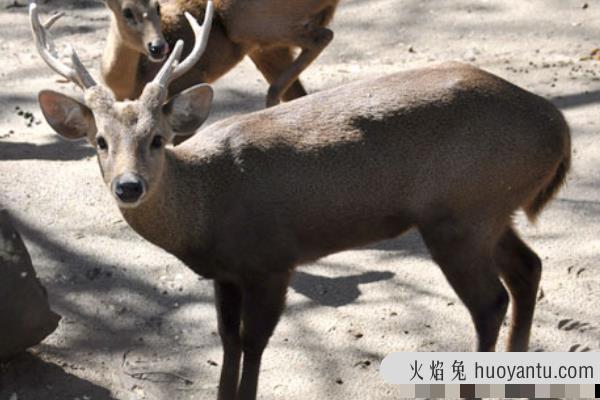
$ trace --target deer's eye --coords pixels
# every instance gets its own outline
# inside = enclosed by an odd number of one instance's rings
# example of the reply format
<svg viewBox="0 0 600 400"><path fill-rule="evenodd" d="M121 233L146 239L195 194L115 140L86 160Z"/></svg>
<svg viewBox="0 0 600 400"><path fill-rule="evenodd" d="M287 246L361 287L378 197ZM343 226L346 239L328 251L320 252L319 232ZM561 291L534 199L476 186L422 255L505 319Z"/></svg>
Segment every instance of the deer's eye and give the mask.
<svg viewBox="0 0 600 400"><path fill-rule="evenodd" d="M107 150L108 146L107 142L106 141L102 136L98 136L96 139L96 141L97 147L101 150Z"/></svg>
<svg viewBox="0 0 600 400"><path fill-rule="evenodd" d="M122 12L123 15L127 20L132 21L134 20L134 15L133 11L129 8L124 8Z"/></svg>
<svg viewBox="0 0 600 400"><path fill-rule="evenodd" d="M161 149L164 143L164 139L162 136L158 135L157 135L153 137L151 144L151 148L154 149Z"/></svg>

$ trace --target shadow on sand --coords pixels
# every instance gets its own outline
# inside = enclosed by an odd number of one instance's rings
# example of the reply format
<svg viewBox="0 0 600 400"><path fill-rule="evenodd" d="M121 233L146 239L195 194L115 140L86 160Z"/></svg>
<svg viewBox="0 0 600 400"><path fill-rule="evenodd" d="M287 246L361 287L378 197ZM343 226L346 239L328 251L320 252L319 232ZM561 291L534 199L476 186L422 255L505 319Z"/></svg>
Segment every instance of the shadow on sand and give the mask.
<svg viewBox="0 0 600 400"><path fill-rule="evenodd" d="M61 400L79 398L99 399L106 400L114 399L109 390L67 372L61 367L53 363L45 361L30 353L24 353L1 365L0 366L0 399L39 400Z"/></svg>

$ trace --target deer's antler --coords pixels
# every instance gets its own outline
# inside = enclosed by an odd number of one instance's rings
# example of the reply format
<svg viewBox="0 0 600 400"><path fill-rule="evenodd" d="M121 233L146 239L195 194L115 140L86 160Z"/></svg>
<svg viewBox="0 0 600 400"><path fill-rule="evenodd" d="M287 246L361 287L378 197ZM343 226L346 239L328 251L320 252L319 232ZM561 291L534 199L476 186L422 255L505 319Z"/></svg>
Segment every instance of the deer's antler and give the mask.
<svg viewBox="0 0 600 400"><path fill-rule="evenodd" d="M63 63L53 54L55 47L53 41L47 34L47 30L59 19L65 14L59 13L53 16L44 24L40 21L36 2L32 2L29 9L30 21L34 39L38 52L49 67L59 74L83 88L86 89L96 86L96 82L81 62L77 54L71 46L67 44L67 50L70 56L73 66L71 67Z"/></svg>
<svg viewBox="0 0 600 400"><path fill-rule="evenodd" d="M178 40L170 56L156 76L154 82L166 89L169 83L183 75L191 69L198 61L202 55L206 47L212 23L214 8L212 1L208 0L207 4L204 21L201 27L195 18L186 11L185 16L190 24L194 33L195 43L191 53L182 61L176 65L175 64L180 58L183 46L183 40Z"/></svg>

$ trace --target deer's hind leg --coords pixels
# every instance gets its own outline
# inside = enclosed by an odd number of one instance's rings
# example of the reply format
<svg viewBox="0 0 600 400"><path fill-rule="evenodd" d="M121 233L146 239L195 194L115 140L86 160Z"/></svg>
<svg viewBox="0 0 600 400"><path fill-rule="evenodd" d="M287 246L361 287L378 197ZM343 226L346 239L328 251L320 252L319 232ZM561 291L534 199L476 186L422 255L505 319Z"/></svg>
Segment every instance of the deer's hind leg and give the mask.
<svg viewBox="0 0 600 400"><path fill-rule="evenodd" d="M507 341L507 351L527 351L539 284L541 276L542 265L540 259L519 237L513 228L509 227L503 235L495 250L495 259L500 271L501 276L510 293L512 305L512 314L509 335Z"/></svg>
<svg viewBox="0 0 600 400"><path fill-rule="evenodd" d="M260 48L254 51L249 55L252 60L269 84L273 84L282 73L290 67L294 60L294 55L291 47L277 47L275 48ZM281 98L284 101L290 101L303 96L307 94L300 80L296 79L283 94Z"/></svg>
<svg viewBox="0 0 600 400"><path fill-rule="evenodd" d="M441 268L446 278L469 311L475 326L477 337L477 351L494 351L501 325L506 314L509 298L508 294L499 278L493 255L493 250L497 241L494 237L493 228L485 229L486 225L482 220L475 223L466 223L449 218L420 227L423 238L433 258Z"/></svg>
<svg viewBox="0 0 600 400"><path fill-rule="evenodd" d="M269 88L267 96L267 108L276 105L280 102L283 95L298 78L301 73L313 62L331 41L334 35L332 31L324 26L330 20L334 11L333 7L328 7L313 18L313 20L302 27L296 37L290 39L290 45L301 47L301 53L274 81Z"/></svg>

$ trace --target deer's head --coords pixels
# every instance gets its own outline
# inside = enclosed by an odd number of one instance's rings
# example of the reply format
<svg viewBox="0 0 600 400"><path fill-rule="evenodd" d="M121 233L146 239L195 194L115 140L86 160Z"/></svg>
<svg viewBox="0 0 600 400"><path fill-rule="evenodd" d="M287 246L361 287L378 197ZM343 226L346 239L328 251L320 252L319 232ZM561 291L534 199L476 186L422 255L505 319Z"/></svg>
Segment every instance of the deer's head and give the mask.
<svg viewBox="0 0 600 400"><path fill-rule="evenodd" d="M164 60L169 52L169 47L161 31L160 3L159 0L103 0L107 7L112 13L113 20L117 30L117 38L122 41L128 47L148 56L150 60L157 62Z"/></svg>
<svg viewBox="0 0 600 400"><path fill-rule="evenodd" d="M73 50L69 48L72 67L65 64L52 54L53 45L46 31L59 17L53 17L46 25L40 22L35 4L30 5L30 17L36 45L41 56L51 68L81 87L85 95L82 102L57 92L46 90L39 92L39 102L46 120L58 134L67 139L74 140L86 138L96 150L103 177L120 207L135 207L156 189L162 174L165 157L165 146L176 135L189 135L194 133L207 118L212 100L212 89L206 84L197 85L167 100L167 89L170 82L183 74L197 62L205 48L211 24L212 6L210 2L202 28L190 14L186 15L195 33L196 42L193 50L187 58L178 64L184 43L179 40L170 56L153 81L147 84L138 100L118 102L109 89L96 83Z"/></svg>

